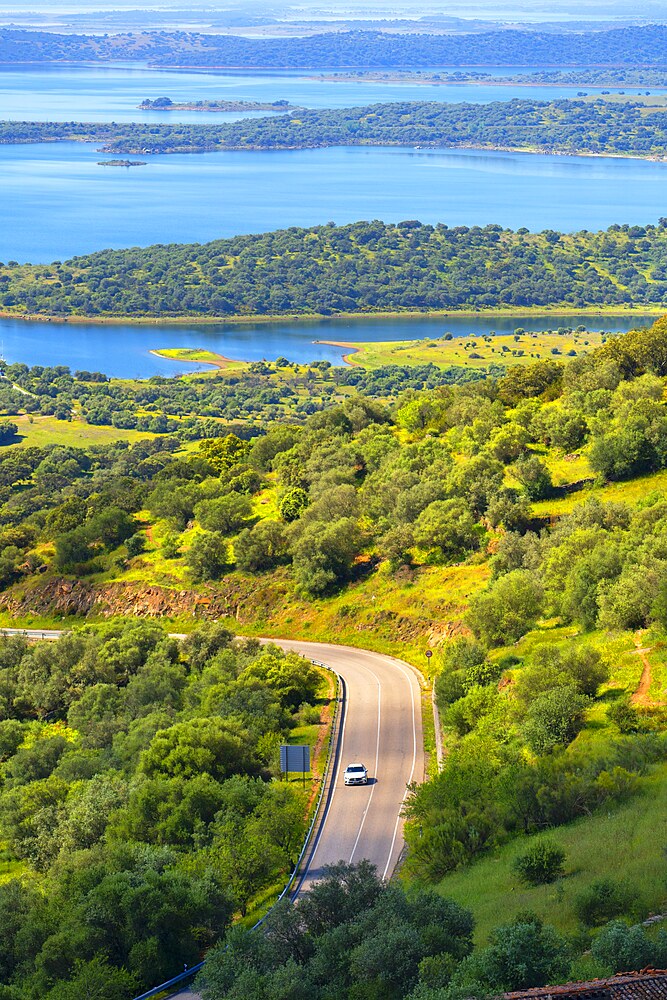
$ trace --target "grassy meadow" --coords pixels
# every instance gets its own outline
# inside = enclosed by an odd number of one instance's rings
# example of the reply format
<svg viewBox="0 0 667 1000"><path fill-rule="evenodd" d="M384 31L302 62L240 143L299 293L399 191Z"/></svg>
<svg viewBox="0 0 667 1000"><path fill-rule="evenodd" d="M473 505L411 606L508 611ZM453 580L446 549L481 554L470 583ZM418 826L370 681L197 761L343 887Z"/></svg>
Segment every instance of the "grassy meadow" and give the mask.
<svg viewBox="0 0 667 1000"><path fill-rule="evenodd" d="M490 333L482 336L456 337L446 334L446 317L443 321L444 332L441 338L405 341L343 343L342 346L349 346L352 352L345 357L349 363L371 369L393 364L410 365L431 363L441 367L462 366L478 369L485 368L491 364L504 366L554 358L565 359L593 350L603 342L604 335L600 332L528 332L509 334Z"/></svg>
<svg viewBox="0 0 667 1000"><path fill-rule="evenodd" d="M134 442L142 439L156 437L148 431L127 430L103 425L97 426L89 424L79 415L74 415L71 420L61 420L53 416L20 414L11 418L18 427L15 443L0 447L0 455L6 454L7 450L18 446L29 447L43 447L50 444L66 446L79 447L83 444L105 444L119 440Z"/></svg>
<svg viewBox="0 0 667 1000"><path fill-rule="evenodd" d="M476 943L486 944L490 931L500 922L507 923L520 912L530 910L564 933L575 933L579 928L573 905L577 895L594 880L611 877L632 886L638 893L636 917L662 912L667 896L664 869L664 851L667 840L667 765L660 765L648 779L641 793L633 800L612 810L577 820L553 831L548 835L566 852L565 877L552 884L530 887L521 883L512 870L512 861L526 850L530 838L518 838L491 852L469 867L448 875L438 886L438 892L470 908L476 917Z"/></svg>

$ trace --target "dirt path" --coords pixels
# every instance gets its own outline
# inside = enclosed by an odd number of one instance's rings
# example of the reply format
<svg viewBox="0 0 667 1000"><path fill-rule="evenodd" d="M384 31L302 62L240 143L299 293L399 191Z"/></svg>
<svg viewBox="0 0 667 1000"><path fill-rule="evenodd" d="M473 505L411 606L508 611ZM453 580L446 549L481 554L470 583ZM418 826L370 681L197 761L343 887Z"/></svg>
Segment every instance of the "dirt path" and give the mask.
<svg viewBox="0 0 667 1000"><path fill-rule="evenodd" d="M13 389L19 393L26 395L32 398L39 399L39 396L23 388L17 384L12 382L6 375L2 374L0 377L5 381L9 382Z"/></svg>
<svg viewBox="0 0 667 1000"><path fill-rule="evenodd" d="M639 684L636 690L631 697L630 702L634 705L647 706L653 704L649 696L649 691L652 679L650 662L648 658L648 654L652 649L641 646L641 635L637 633L634 640L636 647L635 653L641 658L643 665L643 669Z"/></svg>

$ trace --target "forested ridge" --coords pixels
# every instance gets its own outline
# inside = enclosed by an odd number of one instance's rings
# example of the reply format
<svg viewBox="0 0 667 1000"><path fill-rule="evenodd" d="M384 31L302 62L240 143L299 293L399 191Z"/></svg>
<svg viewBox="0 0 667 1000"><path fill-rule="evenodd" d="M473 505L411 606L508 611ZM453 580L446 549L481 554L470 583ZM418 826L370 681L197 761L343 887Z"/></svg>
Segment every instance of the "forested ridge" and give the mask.
<svg viewBox="0 0 667 1000"><path fill-rule="evenodd" d="M666 62L667 30L663 24L587 32L558 34L549 32L506 30L467 35L392 34L370 31L326 33L310 37L255 40L236 37L179 32L171 33L161 32L110 35L102 37L9 29L0 30L0 62L35 62L135 60L159 66L190 66L316 69L393 67L478 65L539 66L598 66L603 65L664 66Z"/></svg>
<svg viewBox="0 0 667 1000"><path fill-rule="evenodd" d="M482 68L442 69L437 72L430 69L373 69L362 71L343 70L318 74L314 79L323 79L330 82L408 82L418 84L441 84L445 85L466 83L499 86L510 84L531 86L538 85L580 86L605 87L609 86L650 87L664 88L667 84L667 76L663 68L633 68L629 66L624 68L612 67L597 67L593 68L522 70L514 74L498 75L486 71Z"/></svg>
<svg viewBox="0 0 667 1000"><path fill-rule="evenodd" d="M612 226L607 231L574 233L511 231L496 225L481 227L426 225L413 220L391 225L375 220L338 227L332 224L306 229L293 228L260 235L241 236L200 245L166 245L99 252L50 265L20 265L10 261L0 267L0 304L9 314L42 314L58 316L231 316L399 312L539 306L650 305L667 300L667 229L662 225Z"/></svg>
<svg viewBox="0 0 667 1000"><path fill-rule="evenodd" d="M294 113L218 124L173 124L46 122L0 122L0 143L60 141L100 141L104 152L142 154L220 151L318 148L343 145L364 145L522 149L541 152L590 153L648 156L667 155L667 112L634 102L606 102L601 98L595 101L567 100L548 102L517 99L489 104L426 102L387 103L355 108L305 110Z"/></svg>

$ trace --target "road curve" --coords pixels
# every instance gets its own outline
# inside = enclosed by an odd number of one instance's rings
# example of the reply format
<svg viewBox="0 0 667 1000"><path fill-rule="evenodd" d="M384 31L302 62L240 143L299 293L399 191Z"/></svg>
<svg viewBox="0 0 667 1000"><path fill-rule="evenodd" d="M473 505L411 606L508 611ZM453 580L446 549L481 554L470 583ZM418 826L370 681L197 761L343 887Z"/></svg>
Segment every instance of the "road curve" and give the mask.
<svg viewBox="0 0 667 1000"><path fill-rule="evenodd" d="M423 780L424 760L420 681L416 671L404 662L393 657L353 647L297 640L272 639L265 640L328 666L345 680L347 698L339 738L339 750L328 807L308 857L308 867L299 885L300 893L320 877L325 866L339 861L354 862L367 859L376 865L379 875L385 879L392 874L403 847L403 820L401 814L409 782ZM343 772L346 764L361 761L369 770L368 786L344 787ZM22 633L31 638L57 638L60 633L55 630L0 629L0 633ZM177 995L184 1000L198 995L187 991Z"/></svg>
<svg viewBox="0 0 667 1000"><path fill-rule="evenodd" d="M297 640L272 639L264 640L329 666L345 680L347 699L340 738L340 749L328 811L318 832L315 849L311 852L306 878L300 885L300 892L321 875L324 866L340 861L353 862L368 859L376 865L379 875L386 878L393 872L403 845L401 813L408 783L422 780L424 771L420 685L416 671L404 662L392 657L354 647ZM344 787L342 773L346 764L360 761L367 766L370 780L368 786ZM21 629L0 629L0 634L22 634L31 639L56 639L63 633L59 630Z"/></svg>
<svg viewBox="0 0 667 1000"><path fill-rule="evenodd" d="M345 680L347 699L340 737L340 749L329 808L322 826L300 891L321 876L324 866L338 861L357 862L366 858L376 865L379 875L385 878L392 874L403 846L401 813L408 783L423 779L424 765L421 713L421 691L417 674L410 666L392 657L352 647L295 640L271 640L281 647L330 666ZM343 771L347 763L363 762L369 770L368 786L344 787Z"/></svg>
<svg viewBox="0 0 667 1000"><path fill-rule="evenodd" d="M353 647L296 640L270 639L278 646L324 664L336 671L345 681L347 698L340 737L340 747L329 806L309 857L308 867L298 885L298 891L303 892L320 877L325 866L339 861L356 862L366 858L374 863L382 877L391 876L403 847L401 814L408 783L423 780L424 759L420 685L416 671L407 664L395 658ZM344 787L343 771L347 763L360 762L367 766L371 780L367 786ZM173 996L172 1000L201 1000L200 995L188 989Z"/></svg>

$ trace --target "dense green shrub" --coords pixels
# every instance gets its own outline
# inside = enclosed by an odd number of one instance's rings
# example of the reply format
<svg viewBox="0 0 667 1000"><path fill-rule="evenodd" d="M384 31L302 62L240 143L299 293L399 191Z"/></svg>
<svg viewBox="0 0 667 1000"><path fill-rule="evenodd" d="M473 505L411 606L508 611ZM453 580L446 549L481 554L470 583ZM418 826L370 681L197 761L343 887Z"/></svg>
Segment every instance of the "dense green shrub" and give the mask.
<svg viewBox="0 0 667 1000"><path fill-rule="evenodd" d="M522 881L529 885L538 885L552 882L564 875L565 852L554 841L544 840L538 840L527 851L514 859L512 867L514 871Z"/></svg>
<svg viewBox="0 0 667 1000"><path fill-rule="evenodd" d="M287 554L287 538L284 528L278 522L270 521L260 521L251 528L247 528L240 532L234 543L234 554L236 563L243 571L256 572L271 569L284 560Z"/></svg>
<svg viewBox="0 0 667 1000"><path fill-rule="evenodd" d="M206 580L219 579L224 573L228 565L229 555L228 545L221 534L217 532L199 532L194 538L186 554L186 562L194 581L198 582Z"/></svg>
<svg viewBox="0 0 667 1000"><path fill-rule="evenodd" d="M519 913L512 923L498 927L492 932L490 945L465 959L453 977L454 984L464 989L453 997L473 996L497 995L498 991L513 990L523 990L533 986L544 985L566 978L570 967L570 958L568 944L552 927L545 925L534 913Z"/></svg>
<svg viewBox="0 0 667 1000"><path fill-rule="evenodd" d="M542 753L550 751L557 745L567 745L573 740L584 724L584 712L590 701L583 695L579 694L572 685L565 685L550 689L535 699L526 711L526 721L524 729L527 741L535 752Z"/></svg>
<svg viewBox="0 0 667 1000"><path fill-rule="evenodd" d="M14 439L18 432L18 426L15 422L7 420L0 420L0 445L5 445L10 443Z"/></svg>
<svg viewBox="0 0 667 1000"><path fill-rule="evenodd" d="M655 938L650 937L640 925L631 926L620 920L614 920L607 924L600 932L593 942L591 950L595 959L612 972L628 972L649 967L664 968L667 961L667 933L662 929Z"/></svg>
<svg viewBox="0 0 667 1000"><path fill-rule="evenodd" d="M308 505L308 494L300 487L293 487L287 490L280 500L279 505L280 514L286 522L290 522L298 519Z"/></svg>
<svg viewBox="0 0 667 1000"><path fill-rule="evenodd" d="M637 711L630 703L627 699L621 698L612 703L607 710L607 716L618 728L621 733L626 734L640 732L643 727L642 719Z"/></svg>
<svg viewBox="0 0 667 1000"><path fill-rule="evenodd" d="M542 586L534 575L524 570L516 570L501 577L472 601L467 616L467 621L477 637L490 646L494 646L514 642L533 627L540 613L542 606Z"/></svg>

